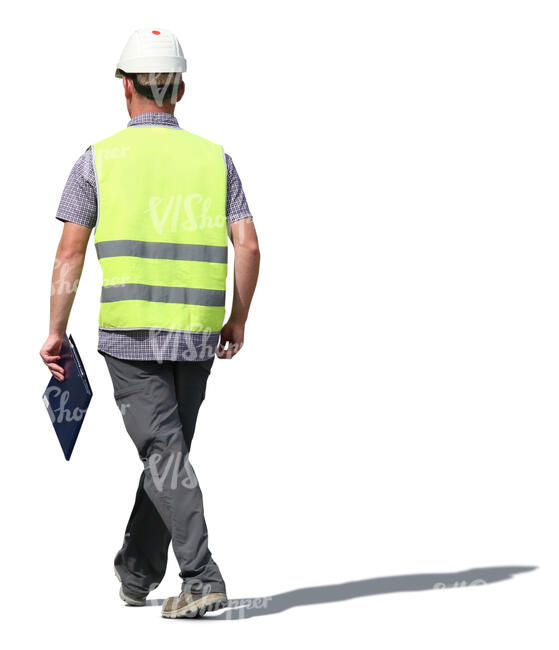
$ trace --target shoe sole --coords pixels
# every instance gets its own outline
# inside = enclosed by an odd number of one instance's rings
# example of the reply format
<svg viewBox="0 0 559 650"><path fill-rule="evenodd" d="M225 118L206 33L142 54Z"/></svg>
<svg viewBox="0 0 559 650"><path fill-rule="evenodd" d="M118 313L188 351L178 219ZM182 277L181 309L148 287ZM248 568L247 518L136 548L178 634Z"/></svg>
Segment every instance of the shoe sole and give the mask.
<svg viewBox="0 0 559 650"><path fill-rule="evenodd" d="M127 604L131 606L138 607L145 606L146 602L145 600L137 600L125 594L123 590L122 584L122 580L115 567L113 567L115 575L121 584L120 588L119 593L120 598Z"/></svg>
<svg viewBox="0 0 559 650"><path fill-rule="evenodd" d="M162 609L162 617L167 618L192 618L204 616L207 611L214 611L227 607L228 599L216 594L209 594L209 595L201 598L194 602L180 608L167 612Z"/></svg>

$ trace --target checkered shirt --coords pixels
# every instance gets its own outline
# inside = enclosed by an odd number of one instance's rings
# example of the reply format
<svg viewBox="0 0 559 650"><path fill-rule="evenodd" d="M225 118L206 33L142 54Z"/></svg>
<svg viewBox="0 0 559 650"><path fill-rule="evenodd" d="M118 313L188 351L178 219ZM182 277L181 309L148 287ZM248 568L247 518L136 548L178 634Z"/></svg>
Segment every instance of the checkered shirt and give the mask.
<svg viewBox="0 0 559 650"><path fill-rule="evenodd" d="M136 360L183 361L206 360L214 356L219 340L219 333L206 333L141 329L131 330L111 330L99 328L98 351L121 359ZM72 169L63 191L56 218L62 221L68 221L93 229L96 225L98 191L95 174L93 154L90 146L79 158ZM228 224L243 219L252 218L238 173L230 156L225 154L227 172L226 219ZM174 116L166 113L145 113L135 117L128 123L128 127L137 128L152 126L180 129L179 123Z"/></svg>

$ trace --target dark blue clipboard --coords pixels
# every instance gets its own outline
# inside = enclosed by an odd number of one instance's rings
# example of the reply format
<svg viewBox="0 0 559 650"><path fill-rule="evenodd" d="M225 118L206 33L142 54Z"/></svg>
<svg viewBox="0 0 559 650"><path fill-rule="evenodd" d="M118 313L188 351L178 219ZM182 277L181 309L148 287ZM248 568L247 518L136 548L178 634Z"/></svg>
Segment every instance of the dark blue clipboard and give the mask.
<svg viewBox="0 0 559 650"><path fill-rule="evenodd" d="M58 363L63 367L65 378L62 382L52 377L43 395L43 400L61 446L66 460L70 459L87 411L92 395L92 391L75 343L71 335L69 337L65 335L60 352L61 357Z"/></svg>

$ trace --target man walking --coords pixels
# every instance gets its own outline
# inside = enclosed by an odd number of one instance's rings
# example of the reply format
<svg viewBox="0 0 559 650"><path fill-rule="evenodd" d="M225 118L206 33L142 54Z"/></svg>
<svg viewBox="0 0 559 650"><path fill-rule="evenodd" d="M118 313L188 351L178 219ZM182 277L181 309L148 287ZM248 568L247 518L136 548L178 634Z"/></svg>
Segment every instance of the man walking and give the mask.
<svg viewBox="0 0 559 650"><path fill-rule="evenodd" d="M165 600L161 615L171 618L195 616L227 605L225 582L209 550L201 491L189 459L190 445L215 354L221 358L232 358L243 345L245 323L257 279L260 258L257 237L239 177L230 157L216 144L180 128L173 111L185 92L181 74L187 69L180 43L171 32L156 29L135 31L125 47L115 75L122 79L130 121L127 128L89 148L77 161L66 184L56 217L65 222L54 265L49 335L40 352L45 363L57 379L64 380L59 353L82 268L90 232L95 226L95 246L103 272L98 349L106 361L124 423L144 466L122 546L113 564L121 584L120 597L130 605L141 606L164 576L170 542L179 564L182 588L179 596ZM228 234L235 249L233 312L224 326Z"/></svg>

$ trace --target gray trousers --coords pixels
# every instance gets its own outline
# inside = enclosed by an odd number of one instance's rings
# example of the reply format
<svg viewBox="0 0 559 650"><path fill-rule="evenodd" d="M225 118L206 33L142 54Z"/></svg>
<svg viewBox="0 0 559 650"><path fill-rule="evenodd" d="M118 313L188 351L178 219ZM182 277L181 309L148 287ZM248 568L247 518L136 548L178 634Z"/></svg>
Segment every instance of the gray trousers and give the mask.
<svg viewBox="0 0 559 650"><path fill-rule="evenodd" d="M199 408L205 396L206 383L214 360L197 362L180 362L134 361L119 359L103 353L114 387L114 396L122 414L125 426L144 465L136 495L136 499L126 530L123 545L115 559L115 566L127 593L144 597L162 581L166 569L168 548L171 541L180 569L183 592L225 592L225 585L218 567L212 558L208 545L208 535L204 516L202 494L189 459L189 454Z"/></svg>

